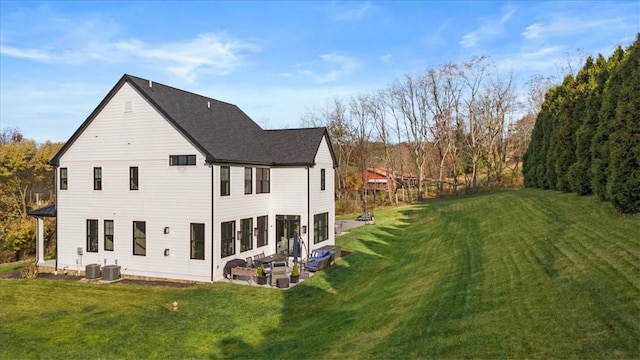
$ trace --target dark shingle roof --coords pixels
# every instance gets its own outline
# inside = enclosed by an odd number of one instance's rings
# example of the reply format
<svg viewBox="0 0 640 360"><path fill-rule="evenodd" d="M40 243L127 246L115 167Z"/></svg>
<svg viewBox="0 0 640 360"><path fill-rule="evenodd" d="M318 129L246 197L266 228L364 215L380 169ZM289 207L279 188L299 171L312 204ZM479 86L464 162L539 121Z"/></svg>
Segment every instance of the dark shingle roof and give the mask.
<svg viewBox="0 0 640 360"><path fill-rule="evenodd" d="M56 217L56 206L55 204L51 204L44 207L28 211L28 215L38 217Z"/></svg>
<svg viewBox="0 0 640 360"><path fill-rule="evenodd" d="M286 130L263 130L241 110L237 106L130 75L125 74L105 98L52 160L52 164L57 164L61 156L89 124L92 120L125 83L128 83L135 89L205 155L208 161L214 163L234 163L281 166L294 165L313 165L315 156L323 136L328 136L325 128L294 129Z"/></svg>

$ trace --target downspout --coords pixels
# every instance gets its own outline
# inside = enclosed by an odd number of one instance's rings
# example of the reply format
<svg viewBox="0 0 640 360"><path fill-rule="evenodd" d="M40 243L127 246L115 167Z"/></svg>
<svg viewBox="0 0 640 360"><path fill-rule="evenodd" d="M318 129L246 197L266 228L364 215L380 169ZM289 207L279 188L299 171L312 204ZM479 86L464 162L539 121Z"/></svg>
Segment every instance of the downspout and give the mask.
<svg viewBox="0 0 640 360"><path fill-rule="evenodd" d="M214 251L215 239L214 235L215 231L214 230L215 226L214 219L214 169L213 163L209 162L208 163L211 168L211 226L211 282L215 281L214 280Z"/></svg>
<svg viewBox="0 0 640 360"><path fill-rule="evenodd" d="M58 181L58 164L54 164L49 161L49 164L53 165L55 170L54 180L55 198L56 211L55 222L56 230L55 253L55 260L54 273L57 274L58 266L58 246L59 240L58 235L59 237L58 220L57 218L58 214L58 207L59 197L58 190L59 192ZM44 238L43 240L43 246L44 244Z"/></svg>
<svg viewBox="0 0 640 360"><path fill-rule="evenodd" d="M309 257L309 251L311 244L311 230L312 230L309 225L310 223L310 168L311 167L307 166L307 244L306 248L307 254L307 260Z"/></svg>

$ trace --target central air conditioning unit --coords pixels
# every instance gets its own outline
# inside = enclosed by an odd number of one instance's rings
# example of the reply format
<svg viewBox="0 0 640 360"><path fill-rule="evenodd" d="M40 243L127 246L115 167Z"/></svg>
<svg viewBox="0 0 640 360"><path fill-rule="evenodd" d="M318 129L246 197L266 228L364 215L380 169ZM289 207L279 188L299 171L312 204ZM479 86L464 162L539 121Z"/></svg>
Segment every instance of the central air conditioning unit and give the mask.
<svg viewBox="0 0 640 360"><path fill-rule="evenodd" d="M105 281L114 281L119 279L120 277L120 266L116 265L107 265L102 268L102 280Z"/></svg>
<svg viewBox="0 0 640 360"><path fill-rule="evenodd" d="M90 265L86 265L85 278L88 279L96 279L100 277L101 276L100 265L98 264L88 264Z"/></svg>

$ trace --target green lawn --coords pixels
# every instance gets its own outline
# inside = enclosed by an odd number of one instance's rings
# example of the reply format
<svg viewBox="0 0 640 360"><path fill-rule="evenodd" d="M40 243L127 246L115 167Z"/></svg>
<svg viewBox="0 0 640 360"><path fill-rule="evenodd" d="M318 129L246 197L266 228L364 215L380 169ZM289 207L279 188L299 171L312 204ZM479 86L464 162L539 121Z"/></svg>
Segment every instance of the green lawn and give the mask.
<svg viewBox="0 0 640 360"><path fill-rule="evenodd" d="M331 268L287 291L218 283L185 288L139 286L122 284L103 285L41 279L0 281L0 359L35 358L248 358L280 359L333 358L640 358L640 216L618 215L610 205L594 199L538 190L517 190L437 201L418 206L376 211L376 225L360 227L339 238L339 245L354 251ZM179 301L179 312L171 311L171 302Z"/></svg>

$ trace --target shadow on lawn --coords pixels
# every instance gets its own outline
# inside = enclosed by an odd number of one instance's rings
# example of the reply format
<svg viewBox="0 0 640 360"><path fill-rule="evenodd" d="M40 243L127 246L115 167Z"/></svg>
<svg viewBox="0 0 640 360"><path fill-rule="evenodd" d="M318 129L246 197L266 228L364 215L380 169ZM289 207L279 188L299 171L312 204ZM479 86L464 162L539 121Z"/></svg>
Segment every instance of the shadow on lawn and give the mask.
<svg viewBox="0 0 640 360"><path fill-rule="evenodd" d="M318 278L304 283L284 293L284 306L279 327L267 329L263 332L264 342L254 347L235 337L224 339L219 344L227 358L261 356L278 353L280 358L323 358L340 357L342 353L353 353L352 345L344 340L362 334L360 347L368 352L357 355L364 357L380 357L433 356L456 353L452 348L461 344L442 345L451 337L461 339L459 328L454 328L452 319L465 317L476 311L476 288L481 276L482 262L480 249L482 240L469 241L466 232L478 232L478 224L471 219L459 217L459 212L449 210L448 202L427 204L402 210L402 217L391 226L364 227L354 230L353 236L341 244L354 252L322 273L323 285ZM426 301L409 304L413 309L396 309L406 292L416 293L424 280L420 277L440 273L432 294L426 294ZM443 255L429 253L429 246L433 241L450 249L452 274L443 275L438 262L432 262L431 257ZM429 229L430 212L438 212L438 224L435 229ZM389 314L398 311L404 320L400 323ZM461 236L447 237L453 228ZM428 339L437 337L444 341L435 342Z"/></svg>

